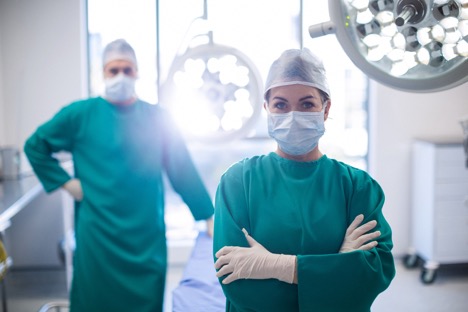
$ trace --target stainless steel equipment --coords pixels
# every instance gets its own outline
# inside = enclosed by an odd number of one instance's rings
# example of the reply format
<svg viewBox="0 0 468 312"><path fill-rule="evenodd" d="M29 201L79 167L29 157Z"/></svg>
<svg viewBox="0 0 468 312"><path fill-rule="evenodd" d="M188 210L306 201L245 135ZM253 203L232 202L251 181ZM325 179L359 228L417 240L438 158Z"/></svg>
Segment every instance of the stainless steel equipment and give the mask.
<svg viewBox="0 0 468 312"><path fill-rule="evenodd" d="M17 148L13 147L0 147L0 180L18 179L20 173L20 152Z"/></svg>

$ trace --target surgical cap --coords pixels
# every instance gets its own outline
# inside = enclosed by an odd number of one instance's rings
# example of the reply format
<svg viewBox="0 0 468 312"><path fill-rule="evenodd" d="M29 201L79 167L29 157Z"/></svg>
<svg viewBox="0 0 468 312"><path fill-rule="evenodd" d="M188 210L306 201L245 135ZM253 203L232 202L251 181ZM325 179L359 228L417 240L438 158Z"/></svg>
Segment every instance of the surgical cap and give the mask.
<svg viewBox="0 0 468 312"><path fill-rule="evenodd" d="M301 49L292 49L284 51L278 59L274 61L270 68L266 81L264 95L265 99L269 90L275 87L298 84L314 87L323 91L328 95L330 95L329 88L326 76L326 72L324 67L322 61L307 48Z"/></svg>
<svg viewBox="0 0 468 312"><path fill-rule="evenodd" d="M103 66L106 66L110 62L116 60L125 60L131 62L136 66L137 66L136 56L134 51L132 47L123 39L118 39L111 42L105 47L103 55Z"/></svg>

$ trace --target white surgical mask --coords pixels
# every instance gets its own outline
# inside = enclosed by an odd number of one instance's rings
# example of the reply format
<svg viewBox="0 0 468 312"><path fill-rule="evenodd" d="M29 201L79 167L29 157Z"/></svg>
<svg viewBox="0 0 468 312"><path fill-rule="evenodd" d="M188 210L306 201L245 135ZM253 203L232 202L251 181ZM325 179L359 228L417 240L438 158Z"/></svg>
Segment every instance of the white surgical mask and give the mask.
<svg viewBox="0 0 468 312"><path fill-rule="evenodd" d="M306 112L292 111L284 114L272 113L267 109L268 115L268 128L269 134L278 144L280 149L287 154L296 156L306 154L313 150L318 144L319 139L322 137L325 131L324 122L324 113L325 109L319 112Z"/></svg>
<svg viewBox="0 0 468 312"><path fill-rule="evenodd" d="M105 96L109 101L114 102L120 103L125 102L132 98L135 94L135 83L136 79L125 75L121 73L114 77L105 79Z"/></svg>

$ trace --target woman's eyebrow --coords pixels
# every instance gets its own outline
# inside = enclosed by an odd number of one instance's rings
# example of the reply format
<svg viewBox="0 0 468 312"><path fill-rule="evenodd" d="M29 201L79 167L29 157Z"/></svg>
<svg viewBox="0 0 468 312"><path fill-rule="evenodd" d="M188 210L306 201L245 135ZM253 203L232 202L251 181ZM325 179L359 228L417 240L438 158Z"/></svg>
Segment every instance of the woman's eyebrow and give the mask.
<svg viewBox="0 0 468 312"><path fill-rule="evenodd" d="M318 98L312 95L308 95L306 96L305 96L299 99L299 101L301 101L309 99L313 99ZM289 101L287 99L280 96L276 96L272 98L274 99L281 100L287 102Z"/></svg>
<svg viewBox="0 0 468 312"><path fill-rule="evenodd" d="M272 98L274 99L281 100L282 101L287 102L289 101L285 98L279 96L275 96L275 97Z"/></svg>
<svg viewBox="0 0 468 312"><path fill-rule="evenodd" d="M301 101L309 99L315 99L316 97L312 95L308 95L308 96L303 97L299 99Z"/></svg>

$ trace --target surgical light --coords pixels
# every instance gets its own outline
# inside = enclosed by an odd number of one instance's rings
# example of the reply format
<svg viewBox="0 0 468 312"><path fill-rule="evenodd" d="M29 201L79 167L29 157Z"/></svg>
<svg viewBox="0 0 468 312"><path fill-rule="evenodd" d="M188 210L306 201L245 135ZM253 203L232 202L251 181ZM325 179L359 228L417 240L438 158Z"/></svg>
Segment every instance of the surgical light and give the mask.
<svg viewBox="0 0 468 312"><path fill-rule="evenodd" d="M253 127L261 113L263 99L261 91L263 87L260 75L253 64L246 55L233 48L212 43L189 48L185 53L176 57L169 71L167 79L161 90L161 102L165 103L183 132L191 139L208 142L226 142L232 139L246 136Z"/></svg>
<svg viewBox="0 0 468 312"><path fill-rule="evenodd" d="M388 86L405 91L424 92L440 91L460 85L468 81L468 0L328 0L330 21L309 27L309 34L313 38L329 34L335 34L339 42L354 64L373 79Z"/></svg>

